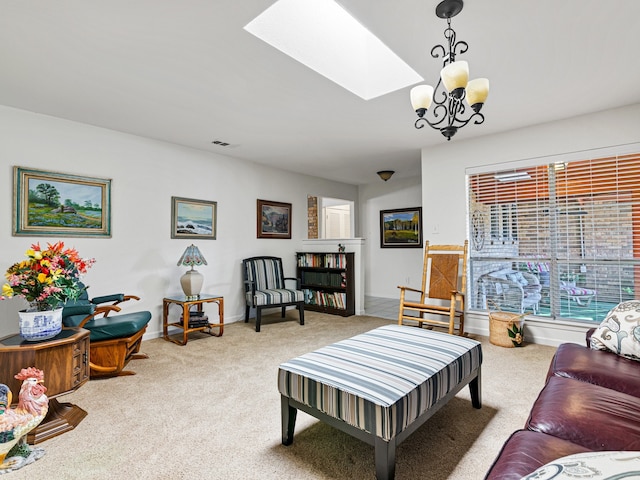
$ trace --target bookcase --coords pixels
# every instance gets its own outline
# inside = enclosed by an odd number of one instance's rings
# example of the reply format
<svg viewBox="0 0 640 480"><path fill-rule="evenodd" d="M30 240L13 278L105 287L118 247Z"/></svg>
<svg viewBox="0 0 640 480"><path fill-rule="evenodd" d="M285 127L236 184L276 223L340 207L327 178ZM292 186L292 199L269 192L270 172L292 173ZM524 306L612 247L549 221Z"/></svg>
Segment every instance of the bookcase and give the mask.
<svg viewBox="0 0 640 480"><path fill-rule="evenodd" d="M297 277L301 279L301 287L305 295L305 309L343 316L350 316L355 314L354 277L354 252L342 253L297 252Z"/></svg>

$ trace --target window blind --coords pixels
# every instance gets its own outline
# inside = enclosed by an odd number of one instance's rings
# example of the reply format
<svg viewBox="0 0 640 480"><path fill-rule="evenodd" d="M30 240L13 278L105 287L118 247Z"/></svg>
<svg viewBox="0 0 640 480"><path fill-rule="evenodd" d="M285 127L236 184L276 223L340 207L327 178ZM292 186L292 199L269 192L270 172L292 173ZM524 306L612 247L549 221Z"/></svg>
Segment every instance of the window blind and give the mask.
<svg viewBox="0 0 640 480"><path fill-rule="evenodd" d="M555 156L552 163L524 165L520 161L518 166L468 175L469 236L471 243L469 266L470 309L496 309L532 313L552 318L567 318L598 322L602 320L610 308L622 301L637 298L636 286L640 280L640 153L625 153L581 160L560 161Z"/></svg>

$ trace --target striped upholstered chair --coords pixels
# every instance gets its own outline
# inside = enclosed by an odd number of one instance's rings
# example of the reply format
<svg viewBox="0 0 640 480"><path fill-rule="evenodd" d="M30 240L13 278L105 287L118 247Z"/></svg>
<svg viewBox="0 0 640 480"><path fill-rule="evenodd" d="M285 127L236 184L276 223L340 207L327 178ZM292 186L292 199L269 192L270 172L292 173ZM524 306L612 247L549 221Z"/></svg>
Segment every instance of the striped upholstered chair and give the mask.
<svg viewBox="0 0 640 480"><path fill-rule="evenodd" d="M280 307L284 319L287 306L295 305L299 312L300 325L304 325L304 295L300 287L300 280L292 277L284 277L281 258L265 256L261 257L252 257L243 260L243 268L246 304L245 323L249 320L250 308L256 308L256 332L260 332L261 320L261 309L266 308ZM287 279L291 283L296 282L294 288L286 288Z"/></svg>

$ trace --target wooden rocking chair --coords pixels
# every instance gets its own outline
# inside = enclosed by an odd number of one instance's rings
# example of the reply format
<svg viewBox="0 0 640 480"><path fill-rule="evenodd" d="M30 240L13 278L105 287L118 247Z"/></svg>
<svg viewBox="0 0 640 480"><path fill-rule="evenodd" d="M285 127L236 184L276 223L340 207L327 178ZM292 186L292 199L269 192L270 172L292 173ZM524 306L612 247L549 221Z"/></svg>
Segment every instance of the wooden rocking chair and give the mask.
<svg viewBox="0 0 640 480"><path fill-rule="evenodd" d="M131 359L144 359L149 357L145 354L139 352L142 339L151 318L151 313L147 311L141 311L108 316L112 312L120 312L121 308L117 304L130 300L140 300L137 296L120 294L95 297L89 301L85 291L83 296L77 300L68 302L64 307L62 314L64 328L81 327L90 331L90 350L89 354L90 374L90 379L136 374L132 371L123 369ZM113 302L108 305L96 306L107 302Z"/></svg>
<svg viewBox="0 0 640 480"><path fill-rule="evenodd" d="M456 317L458 320L458 335L464 335L464 301L466 282L466 262L468 250L468 240L462 246L456 245L431 245L426 241L424 251L424 259L421 290L403 286L397 286L401 291L398 325L417 323L420 328L425 324L431 327L435 326L448 327L448 334L454 334ZM406 297L407 292L413 292L419 294L419 299L409 301ZM448 317L445 321L434 317Z"/></svg>

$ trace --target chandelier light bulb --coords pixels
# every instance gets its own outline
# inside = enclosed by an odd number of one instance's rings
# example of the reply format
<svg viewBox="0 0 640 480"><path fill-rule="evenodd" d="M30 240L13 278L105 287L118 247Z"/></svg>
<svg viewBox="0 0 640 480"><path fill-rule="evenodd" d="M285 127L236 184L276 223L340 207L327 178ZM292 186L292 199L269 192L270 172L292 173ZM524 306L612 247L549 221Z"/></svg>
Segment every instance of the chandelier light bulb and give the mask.
<svg viewBox="0 0 640 480"><path fill-rule="evenodd" d="M419 85L413 88L412 88L410 93L411 103L415 111L422 109L427 110L431 105L433 97L434 88L429 85Z"/></svg>
<svg viewBox="0 0 640 480"><path fill-rule="evenodd" d="M458 89L463 89L467 86L469 75L468 61L456 61L445 66L441 71L441 78L446 89L450 93Z"/></svg>
<svg viewBox="0 0 640 480"><path fill-rule="evenodd" d="M488 96L489 92L489 80L486 78L479 78L470 80L466 88L466 97L467 103L471 106L478 104L484 104Z"/></svg>

